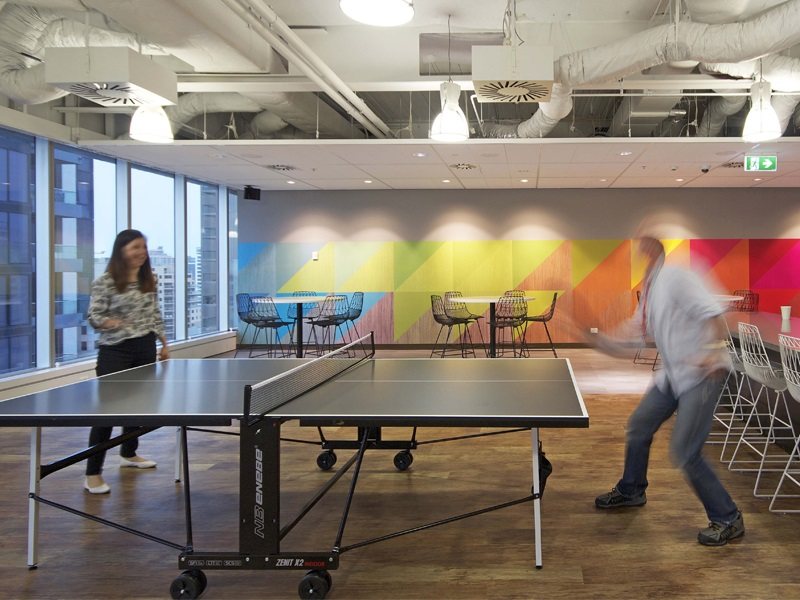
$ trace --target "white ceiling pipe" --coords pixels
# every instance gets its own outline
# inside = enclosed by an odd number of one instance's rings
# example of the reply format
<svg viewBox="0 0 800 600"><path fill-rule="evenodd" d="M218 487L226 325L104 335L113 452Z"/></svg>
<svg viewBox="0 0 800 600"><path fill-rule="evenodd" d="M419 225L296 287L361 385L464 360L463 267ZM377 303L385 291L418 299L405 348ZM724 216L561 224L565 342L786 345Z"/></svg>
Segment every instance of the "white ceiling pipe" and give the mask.
<svg viewBox="0 0 800 600"><path fill-rule="evenodd" d="M341 94L325 81L278 36L272 32L253 14L235 0L221 0L246 22L251 24L255 32L280 53L294 64L310 79L315 83L349 114L366 128L372 134L382 139L387 136L346 100Z"/></svg>
<svg viewBox="0 0 800 600"><path fill-rule="evenodd" d="M790 0L745 22L714 25L687 22L681 23L677 31L673 24L662 25L630 36L621 41L564 55L554 62L555 81L568 88L588 83L610 81L668 62L689 60L712 63L721 61L738 63L781 51L800 43L800 0ZM537 138L546 135L555 125L547 115L537 116L546 109L547 103L540 103L539 110L530 119L519 124L518 131L521 137L528 137L522 133L531 130ZM552 123L549 130L543 129Z"/></svg>
<svg viewBox="0 0 800 600"><path fill-rule="evenodd" d="M137 47L136 38L130 34L113 32L65 19L50 11L15 5L9 5L2 8L2 25L3 37L6 48L0 51L0 92L18 102L25 104L40 104L66 96L67 92L46 83L44 77L44 65L26 57L22 53L44 58L44 47L78 47L86 45L88 40L96 45Z"/></svg>
<svg viewBox="0 0 800 600"><path fill-rule="evenodd" d="M181 127L195 117L204 113L233 112L257 113L264 110L259 104L236 93L188 93L180 96L176 105L165 107L165 111L170 121L173 133L177 133Z"/></svg>
<svg viewBox="0 0 800 600"><path fill-rule="evenodd" d="M257 17L265 21L269 27L268 32L274 29L287 46L338 92L377 128L386 136L392 136L391 130L347 85L333 70L329 68L300 37L265 3L261 0L239 0L239 4L255 12Z"/></svg>
<svg viewBox="0 0 800 600"><path fill-rule="evenodd" d="M574 86L593 82L610 81L671 61L692 60L703 62L742 62L779 52L800 43L800 0L790 0L746 22L715 25L685 22L677 30L671 24L658 26L629 36L623 40L599 47L563 55L555 61L555 80L563 84Z"/></svg>
<svg viewBox="0 0 800 600"><path fill-rule="evenodd" d="M800 59L779 55L770 55L756 61L748 61L737 63L703 63L699 66L704 73L721 74L744 79L763 79L770 82L774 91L789 92L800 92ZM772 104L778 116L782 131L786 129L800 97L795 95L785 95L777 96L773 95ZM717 131L721 130L721 124Z"/></svg>
<svg viewBox="0 0 800 600"><path fill-rule="evenodd" d="M287 127L288 123L272 112L268 110L264 110L254 116L249 125L249 131L255 139L259 139L275 133Z"/></svg>
<svg viewBox="0 0 800 600"><path fill-rule="evenodd" d="M715 98L709 103L699 124L696 131L697 137L714 137L718 135L722 129L728 117L739 112L743 108L747 101L747 96L721 96Z"/></svg>

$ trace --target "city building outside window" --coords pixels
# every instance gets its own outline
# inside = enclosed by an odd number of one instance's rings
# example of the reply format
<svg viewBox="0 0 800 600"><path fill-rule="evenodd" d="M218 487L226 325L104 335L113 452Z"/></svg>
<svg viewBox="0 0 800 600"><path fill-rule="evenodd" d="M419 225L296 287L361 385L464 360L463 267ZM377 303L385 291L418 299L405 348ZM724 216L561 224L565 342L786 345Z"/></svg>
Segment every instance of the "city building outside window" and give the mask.
<svg viewBox="0 0 800 600"><path fill-rule="evenodd" d="M98 335L86 321L92 281L106 270L116 232L116 163L72 148L56 145L53 151L54 282L53 289L55 303L54 310L55 362L63 362L95 355Z"/></svg>
<svg viewBox="0 0 800 600"><path fill-rule="evenodd" d="M0 129L0 375L34 368L36 363L35 262L36 241L35 228L35 141L33 137Z"/></svg>
<svg viewBox="0 0 800 600"><path fill-rule="evenodd" d="M158 278L158 294L167 340L176 340L176 303L175 258L176 254L175 231L175 196L173 176L133 166L130 171L131 227L140 230L147 239L151 265Z"/></svg>
<svg viewBox="0 0 800 600"><path fill-rule="evenodd" d="M187 331L189 338L219 331L219 258L219 186L190 181L186 182L186 304Z"/></svg>

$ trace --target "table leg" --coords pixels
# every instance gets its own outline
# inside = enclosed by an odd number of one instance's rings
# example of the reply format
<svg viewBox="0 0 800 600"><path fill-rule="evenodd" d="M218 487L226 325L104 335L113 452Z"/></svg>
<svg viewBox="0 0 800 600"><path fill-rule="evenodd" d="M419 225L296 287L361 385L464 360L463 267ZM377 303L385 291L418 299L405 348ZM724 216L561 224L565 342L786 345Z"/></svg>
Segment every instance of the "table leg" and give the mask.
<svg viewBox="0 0 800 600"><path fill-rule="evenodd" d="M41 427L32 427L31 434L30 467L28 517L28 543L27 564L30 570L37 567L38 559L39 503L35 500L33 496L38 496L40 491L41 438Z"/></svg>
<svg viewBox="0 0 800 600"><path fill-rule="evenodd" d="M533 502L534 520L535 564L536 568L542 568L541 528L541 483L539 477L539 437L538 428L534 427L531 431L532 459L533 479L533 490L534 498Z"/></svg>
<svg viewBox="0 0 800 600"><path fill-rule="evenodd" d="M303 358L303 303L299 302L298 301L296 315L297 313L296 340L296 356L299 358Z"/></svg>
<svg viewBox="0 0 800 600"><path fill-rule="evenodd" d="M489 304L490 308L490 313L489 324L490 328L489 337L490 341L489 346L489 356L494 359L497 356L496 351L496 329L495 325L496 315L496 303L493 302Z"/></svg>

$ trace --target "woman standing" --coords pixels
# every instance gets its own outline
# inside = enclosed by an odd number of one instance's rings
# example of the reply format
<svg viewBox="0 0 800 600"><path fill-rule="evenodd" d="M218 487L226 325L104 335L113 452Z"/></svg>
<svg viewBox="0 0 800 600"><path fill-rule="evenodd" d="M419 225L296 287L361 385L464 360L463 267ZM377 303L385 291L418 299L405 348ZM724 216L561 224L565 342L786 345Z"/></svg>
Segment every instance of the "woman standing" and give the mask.
<svg viewBox="0 0 800 600"><path fill-rule="evenodd" d="M156 337L161 341L160 360L166 360L169 354L157 298L156 278L152 271L145 237L139 230L128 229L120 232L115 239L111 257L105 272L93 282L88 317L89 322L100 334L96 370L97 377L156 362ZM101 476L105 455L105 451L88 458L84 488L91 494L106 494L111 490ZM120 467L151 468L156 467L156 462L137 455L138 436L120 444ZM92 427L89 439L90 446L109 441L113 427ZM138 429L133 427L123 427L123 434Z"/></svg>

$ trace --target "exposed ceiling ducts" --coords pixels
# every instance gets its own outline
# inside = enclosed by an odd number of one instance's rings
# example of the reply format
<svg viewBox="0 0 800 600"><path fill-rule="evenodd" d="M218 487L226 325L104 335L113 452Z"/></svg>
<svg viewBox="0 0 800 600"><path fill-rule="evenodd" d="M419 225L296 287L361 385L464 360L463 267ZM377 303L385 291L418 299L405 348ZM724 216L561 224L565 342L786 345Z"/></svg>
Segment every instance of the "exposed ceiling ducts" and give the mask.
<svg viewBox="0 0 800 600"><path fill-rule="evenodd" d="M126 46L178 74L178 104L167 111L177 138L202 139L218 136L244 138L425 138L438 106L438 85L451 75L463 85L461 104L470 121L473 138L538 138L568 135L623 137L696 136L734 136L740 133L751 83L762 78L772 84L772 102L787 135L797 134L796 110L800 93L800 62L790 50L800 43L800 0L721 2L717 0L630 0L604 5L603 28L590 26L601 19L595 2L556 3L544 15L540 2L517 0L518 53L537 51L524 37L554 48L552 96L537 105L469 104L469 57L460 72L420 75L420 64L441 65L442 60L420 56L420 35L441 34L451 10L453 27L478 39L500 29L506 0L489 1L465 0L456 8L438 0L419 7L414 21L405 27L381 31L353 24L338 13L337 3L322 8L310 0L38 0L0 1L0 92L14 107L42 105L102 113L102 109L45 82L46 47ZM118 125L104 133L117 138L130 115L113 113Z"/></svg>

